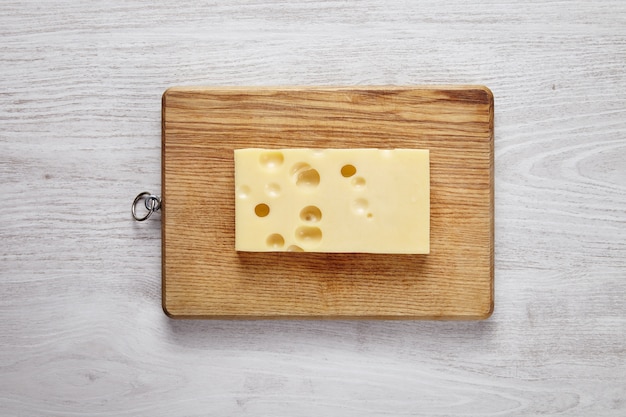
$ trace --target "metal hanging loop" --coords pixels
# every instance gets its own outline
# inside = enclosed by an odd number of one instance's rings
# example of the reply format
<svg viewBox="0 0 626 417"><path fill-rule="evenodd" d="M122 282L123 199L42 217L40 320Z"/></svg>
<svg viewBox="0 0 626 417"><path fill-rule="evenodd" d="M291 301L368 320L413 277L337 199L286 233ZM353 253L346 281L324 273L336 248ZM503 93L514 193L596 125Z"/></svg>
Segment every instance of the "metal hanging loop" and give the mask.
<svg viewBox="0 0 626 417"><path fill-rule="evenodd" d="M134 200L131 208L131 212L134 219L138 221L142 221L146 220L155 212L160 210L162 203L162 201L160 197L150 193L151 192L144 191L138 195ZM137 216L137 205L143 200L144 202L144 206L147 211L145 215L141 216Z"/></svg>

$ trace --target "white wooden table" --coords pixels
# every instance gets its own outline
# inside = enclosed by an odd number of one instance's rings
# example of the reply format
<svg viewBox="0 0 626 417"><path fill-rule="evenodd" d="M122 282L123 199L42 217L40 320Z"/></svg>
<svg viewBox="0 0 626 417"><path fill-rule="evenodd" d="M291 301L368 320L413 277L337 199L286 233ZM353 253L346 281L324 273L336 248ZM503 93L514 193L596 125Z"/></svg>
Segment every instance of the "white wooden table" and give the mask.
<svg viewBox="0 0 626 417"><path fill-rule="evenodd" d="M163 1L45 2L38 0L0 3L0 414L4 416L248 416L369 415L478 416L507 415L625 416L626 404L626 1L465 2L289 1L167 2ZM160 191L160 96L172 85L361 85L485 83L496 97L496 308L490 320L479 322L267 321L172 321L163 314L160 303L160 224L158 219L138 224L130 218L130 202L140 190Z"/></svg>

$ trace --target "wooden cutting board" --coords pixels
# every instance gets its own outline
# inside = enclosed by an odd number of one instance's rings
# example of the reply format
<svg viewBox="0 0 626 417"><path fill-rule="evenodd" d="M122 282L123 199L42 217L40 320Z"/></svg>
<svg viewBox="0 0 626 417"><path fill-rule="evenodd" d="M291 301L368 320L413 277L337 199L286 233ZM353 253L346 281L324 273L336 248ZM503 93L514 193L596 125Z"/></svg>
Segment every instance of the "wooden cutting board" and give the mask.
<svg viewBox="0 0 626 417"><path fill-rule="evenodd" d="M163 307L167 315L178 318L363 318L386 319L485 319L493 310L494 243L493 202L493 96L487 88L479 86L451 87L233 88L171 88L162 97L162 183ZM234 238L234 149L251 147L274 148L406 148L429 149L431 169L431 254L425 255L345 254L281 252L267 253L236 252Z"/></svg>

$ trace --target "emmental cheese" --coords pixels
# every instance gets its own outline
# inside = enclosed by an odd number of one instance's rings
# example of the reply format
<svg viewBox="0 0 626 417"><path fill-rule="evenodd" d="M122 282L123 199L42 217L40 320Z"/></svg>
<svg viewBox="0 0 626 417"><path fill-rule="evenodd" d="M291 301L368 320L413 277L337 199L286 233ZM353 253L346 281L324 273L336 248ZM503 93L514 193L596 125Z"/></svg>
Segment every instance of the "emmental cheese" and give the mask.
<svg viewBox="0 0 626 417"><path fill-rule="evenodd" d="M235 149L235 233L237 251L351 252L372 253L429 254L430 214L429 150L402 149L254 149Z"/></svg>

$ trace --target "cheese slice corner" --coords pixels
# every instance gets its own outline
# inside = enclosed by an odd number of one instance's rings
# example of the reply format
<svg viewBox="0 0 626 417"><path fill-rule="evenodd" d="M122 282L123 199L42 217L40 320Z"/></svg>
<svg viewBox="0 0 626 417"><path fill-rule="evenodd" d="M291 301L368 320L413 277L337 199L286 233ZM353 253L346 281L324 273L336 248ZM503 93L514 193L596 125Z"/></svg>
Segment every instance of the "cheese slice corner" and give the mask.
<svg viewBox="0 0 626 417"><path fill-rule="evenodd" d="M235 170L235 250L240 251L262 252L275 251L412 254L428 254L430 250L430 186L429 151L413 149L272 149L248 148L234 150Z"/></svg>

